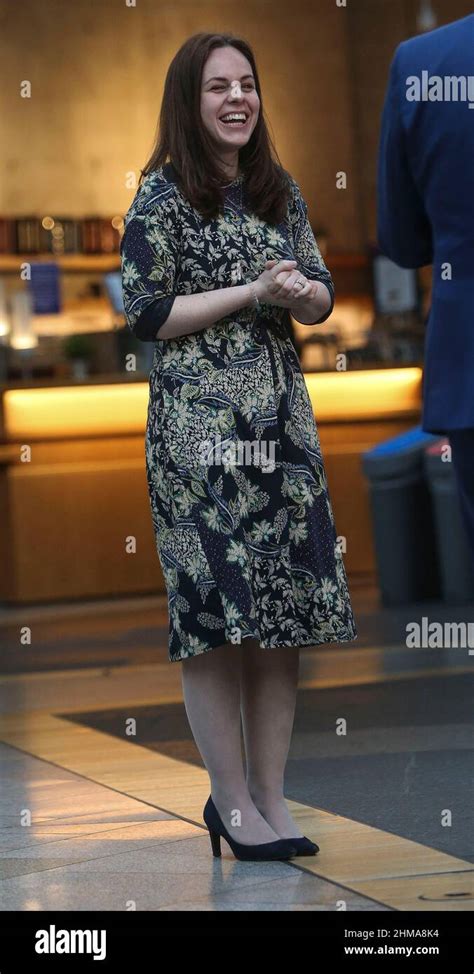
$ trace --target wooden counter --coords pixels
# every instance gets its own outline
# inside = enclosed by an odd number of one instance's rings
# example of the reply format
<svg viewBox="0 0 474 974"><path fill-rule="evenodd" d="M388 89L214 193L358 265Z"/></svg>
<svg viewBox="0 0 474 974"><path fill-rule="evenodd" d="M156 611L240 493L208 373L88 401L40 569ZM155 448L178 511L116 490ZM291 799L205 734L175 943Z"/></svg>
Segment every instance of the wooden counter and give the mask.
<svg viewBox="0 0 474 974"><path fill-rule="evenodd" d="M5 388L1 389L0 438L0 512L4 527L0 543L0 601L11 603L35 602L165 591L163 578L155 548L145 471L144 438L148 399L148 382L118 381L31 388ZM346 539L345 563L350 577L373 582L375 569L367 486L361 471L360 456L367 448L418 423L421 409L421 368L363 370L349 373L305 373L305 377L317 422L338 534Z"/></svg>

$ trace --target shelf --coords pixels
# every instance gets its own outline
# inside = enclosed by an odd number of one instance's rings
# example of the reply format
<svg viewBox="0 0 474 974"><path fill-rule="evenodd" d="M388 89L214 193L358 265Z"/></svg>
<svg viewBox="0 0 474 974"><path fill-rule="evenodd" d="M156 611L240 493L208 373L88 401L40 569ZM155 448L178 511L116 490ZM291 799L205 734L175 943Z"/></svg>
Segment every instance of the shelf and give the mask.
<svg viewBox="0 0 474 974"><path fill-rule="evenodd" d="M36 254L0 254L0 273L19 273L21 263L50 262L56 262L61 270L68 272L89 273L103 273L120 269L120 257L119 253L105 254L65 254L61 256L55 256L50 253L38 253Z"/></svg>

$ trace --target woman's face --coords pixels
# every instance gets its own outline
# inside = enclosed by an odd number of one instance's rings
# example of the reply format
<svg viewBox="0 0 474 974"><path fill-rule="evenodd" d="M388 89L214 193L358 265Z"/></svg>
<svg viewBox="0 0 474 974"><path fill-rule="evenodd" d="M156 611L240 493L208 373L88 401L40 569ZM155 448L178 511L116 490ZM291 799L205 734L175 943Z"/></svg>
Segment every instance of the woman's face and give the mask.
<svg viewBox="0 0 474 974"><path fill-rule="evenodd" d="M260 104L250 63L239 51L231 46L213 49L203 68L201 95L201 116L204 125L219 151L225 154L238 149L247 143L257 122ZM231 114L241 115L242 120L224 122L222 117Z"/></svg>

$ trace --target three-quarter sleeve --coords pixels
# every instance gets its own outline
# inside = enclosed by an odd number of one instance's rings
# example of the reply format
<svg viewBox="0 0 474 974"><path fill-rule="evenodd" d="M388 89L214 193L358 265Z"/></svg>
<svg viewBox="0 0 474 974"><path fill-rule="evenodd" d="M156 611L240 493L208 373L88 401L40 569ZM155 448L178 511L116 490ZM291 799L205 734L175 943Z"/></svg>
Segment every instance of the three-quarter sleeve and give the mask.
<svg viewBox="0 0 474 974"><path fill-rule="evenodd" d="M137 338L143 341L154 341L158 339L157 332L167 319L176 296L175 285L179 260L179 214L173 192L165 188L161 191L155 190L152 194L139 190L125 218L125 227L120 246L123 305L126 322Z"/></svg>
<svg viewBox="0 0 474 974"><path fill-rule="evenodd" d="M292 232L294 253L299 269L308 280L319 281L326 285L331 296L331 303L328 311L313 324L323 323L331 314L334 306L335 294L334 284L330 273L325 264L309 221L307 205L294 178L290 176L291 194L288 210L290 226Z"/></svg>

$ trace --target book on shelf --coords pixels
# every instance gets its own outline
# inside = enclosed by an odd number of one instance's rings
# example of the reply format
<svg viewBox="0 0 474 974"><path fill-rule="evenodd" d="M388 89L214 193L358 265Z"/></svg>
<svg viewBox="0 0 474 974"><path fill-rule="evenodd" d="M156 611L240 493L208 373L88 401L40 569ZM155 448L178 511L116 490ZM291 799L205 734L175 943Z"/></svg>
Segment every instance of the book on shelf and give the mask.
<svg viewBox="0 0 474 974"><path fill-rule="evenodd" d="M0 254L9 255L52 254L58 256L65 254L119 254L120 230L113 225L112 218L94 216L81 218L54 217L48 218L49 227L43 225L44 218L32 215L19 217L0 217Z"/></svg>

